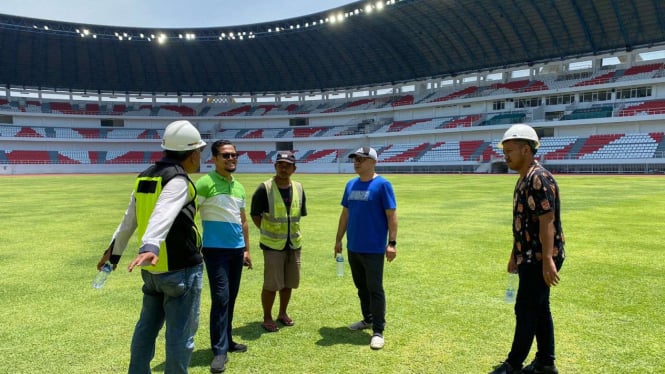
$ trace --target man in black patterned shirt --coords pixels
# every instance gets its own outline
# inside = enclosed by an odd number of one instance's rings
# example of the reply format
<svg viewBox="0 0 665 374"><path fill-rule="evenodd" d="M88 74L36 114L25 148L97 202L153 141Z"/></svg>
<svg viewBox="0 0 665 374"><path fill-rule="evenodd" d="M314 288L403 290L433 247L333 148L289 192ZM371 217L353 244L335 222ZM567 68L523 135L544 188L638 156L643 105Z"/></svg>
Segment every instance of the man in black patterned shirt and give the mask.
<svg viewBox="0 0 665 374"><path fill-rule="evenodd" d="M549 303L550 287L557 285L560 279L558 273L565 257L564 247L565 241L560 218L560 207L559 188L551 173L539 164L534 158L539 145L539 139L534 129L524 124L516 124L506 131L499 145L503 150L505 160L509 168L518 172L520 176L515 187L513 199L513 230L514 242L507 268L508 272L515 272L519 274L519 287L515 306L516 324L512 347L507 359L491 373L493 374L514 373L559 373L554 363L555 358L554 329ZM530 350L534 337L537 341L537 353L532 363L522 369L522 365Z"/></svg>

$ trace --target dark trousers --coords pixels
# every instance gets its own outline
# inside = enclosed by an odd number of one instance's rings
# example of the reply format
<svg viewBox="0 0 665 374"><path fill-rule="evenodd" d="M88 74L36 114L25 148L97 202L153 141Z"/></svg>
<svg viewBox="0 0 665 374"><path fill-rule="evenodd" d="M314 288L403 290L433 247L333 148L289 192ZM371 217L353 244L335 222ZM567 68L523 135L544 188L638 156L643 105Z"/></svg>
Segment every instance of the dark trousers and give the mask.
<svg viewBox="0 0 665 374"><path fill-rule="evenodd" d="M214 355L227 354L229 346L232 341L232 324L234 308L239 289L243 266L244 248L233 249L203 248L202 252L204 259L210 287L211 299L210 322L210 331L211 347Z"/></svg>
<svg viewBox="0 0 665 374"><path fill-rule="evenodd" d="M524 263L519 265L519 286L515 305L516 325L511 351L508 356L508 361L513 367L520 368L527 357L535 336L537 343L537 349L536 358L545 365L553 364L555 357L554 327L549 303L550 289L545 283L542 273L542 263Z"/></svg>
<svg viewBox="0 0 665 374"><path fill-rule="evenodd" d="M372 322L374 333L382 333L385 326L385 318L386 302L383 284L384 254L361 254L348 251L348 258L353 280L358 292L362 314L365 322Z"/></svg>

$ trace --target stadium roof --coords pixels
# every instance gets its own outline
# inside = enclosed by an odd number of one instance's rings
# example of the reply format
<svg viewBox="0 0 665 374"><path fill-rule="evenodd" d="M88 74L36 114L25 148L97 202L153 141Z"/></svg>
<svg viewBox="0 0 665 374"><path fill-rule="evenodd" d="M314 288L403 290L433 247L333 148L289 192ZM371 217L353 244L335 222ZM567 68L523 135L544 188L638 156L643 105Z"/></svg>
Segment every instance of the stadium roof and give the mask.
<svg viewBox="0 0 665 374"><path fill-rule="evenodd" d="M388 0L380 10L374 2L359 1L328 11L275 22L219 28L167 29L163 30L78 24L0 15L0 84L13 87L120 93L249 94L296 92L314 92L355 87L368 87L519 66L665 45L665 3L657 0Z"/></svg>

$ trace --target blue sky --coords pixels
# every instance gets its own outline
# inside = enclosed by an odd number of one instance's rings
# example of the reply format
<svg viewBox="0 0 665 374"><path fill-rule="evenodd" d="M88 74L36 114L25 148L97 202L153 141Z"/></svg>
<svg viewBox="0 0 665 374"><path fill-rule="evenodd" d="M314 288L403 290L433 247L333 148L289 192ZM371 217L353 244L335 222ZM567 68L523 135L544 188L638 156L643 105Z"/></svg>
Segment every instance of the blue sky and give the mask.
<svg viewBox="0 0 665 374"><path fill-rule="evenodd" d="M173 28L192 27L233 26L281 20L323 11L354 2L347 0L186 0L109 0L105 1L87 0L0 0L0 13L36 18L90 24L139 27L169 27Z"/></svg>

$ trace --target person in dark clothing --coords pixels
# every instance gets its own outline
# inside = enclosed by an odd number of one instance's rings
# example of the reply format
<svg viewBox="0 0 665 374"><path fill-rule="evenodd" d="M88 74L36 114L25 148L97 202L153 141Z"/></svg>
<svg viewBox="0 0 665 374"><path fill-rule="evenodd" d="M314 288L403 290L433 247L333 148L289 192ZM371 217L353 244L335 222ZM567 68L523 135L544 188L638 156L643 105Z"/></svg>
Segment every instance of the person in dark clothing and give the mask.
<svg viewBox="0 0 665 374"><path fill-rule="evenodd" d="M533 158L539 146L539 139L534 129L524 124L516 124L507 130L499 145L503 150L505 160L509 168L520 173L513 194L513 246L507 266L508 272L519 273L519 284L515 307L516 325L511 350L506 360L494 370L491 374L532 373L557 374L558 370L554 364L555 356L554 329L549 300L551 287L557 285L560 280L559 271L565 258L564 246L565 242L561 221L561 208L558 184L552 175ZM529 353L534 337L537 341L537 350L535 358L531 364L522 368L523 363Z"/></svg>

